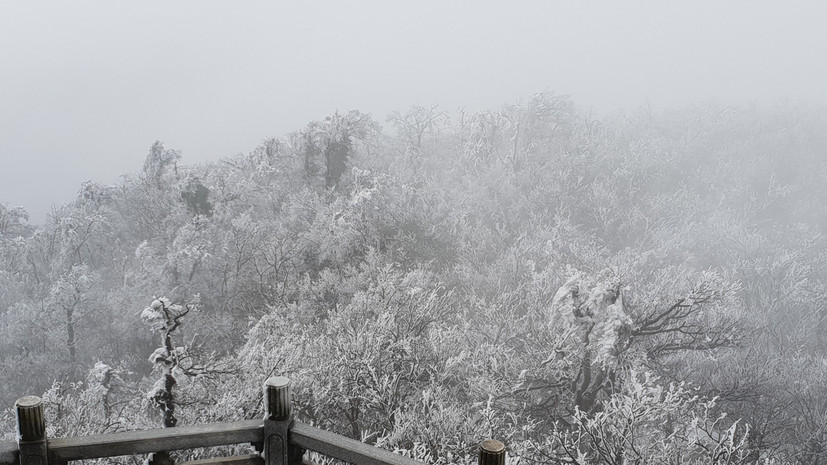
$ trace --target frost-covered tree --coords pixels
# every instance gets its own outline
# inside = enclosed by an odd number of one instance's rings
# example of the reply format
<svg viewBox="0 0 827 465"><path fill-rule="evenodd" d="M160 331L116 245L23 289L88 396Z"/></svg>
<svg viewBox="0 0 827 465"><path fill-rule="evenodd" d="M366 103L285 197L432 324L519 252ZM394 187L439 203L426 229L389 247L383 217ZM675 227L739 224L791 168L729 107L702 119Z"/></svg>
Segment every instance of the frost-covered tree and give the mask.
<svg viewBox="0 0 827 465"><path fill-rule="evenodd" d="M754 463L748 449L749 427L730 420L715 410L715 400L702 399L680 384L664 384L648 373L631 370L622 373L623 387L612 394L603 409L591 415L577 408L571 420L572 425L556 428L542 440L527 447L526 456L532 463L565 464L594 464L621 465L630 463L687 464L743 464Z"/></svg>
<svg viewBox="0 0 827 465"><path fill-rule="evenodd" d="M73 371L79 359L78 354L78 334L82 325L96 325L101 310L101 306L95 294L99 287L100 277L86 265L73 266L67 273L61 275L51 287L47 303L48 308L55 313L58 319L64 323L65 333L65 348L67 352L69 372Z"/></svg>
<svg viewBox="0 0 827 465"><path fill-rule="evenodd" d="M331 188L338 185L341 178L346 172L349 160L354 152L356 143L376 131L376 126L369 116L354 110L342 115L337 112L321 121L310 123L307 128L294 136L295 143L303 153L305 174L312 183L314 178L319 177L324 181L324 187Z"/></svg>
<svg viewBox="0 0 827 465"><path fill-rule="evenodd" d="M19 206L11 207L4 203L0 203L0 241L6 236L12 237L24 234L26 230L25 222L27 222L29 218L28 212L24 208Z"/></svg>
<svg viewBox="0 0 827 465"><path fill-rule="evenodd" d="M551 327L563 334L570 334L572 344L557 348L549 356L549 361L557 356L560 351L567 351L569 357L579 357L580 361L574 381L574 404L579 411L590 412L595 408L596 398L605 387L606 383L613 383L619 356L628 349L631 340L633 321L624 308L620 284L606 279L593 282L582 274L575 274L556 292L549 309L549 317L552 321Z"/></svg>
<svg viewBox="0 0 827 465"><path fill-rule="evenodd" d="M143 173L144 181L156 187L161 187L165 174L178 174L178 162L181 158L180 151L165 149L162 141L155 141L151 148L149 153L146 158L143 167Z"/></svg>
<svg viewBox="0 0 827 465"><path fill-rule="evenodd" d="M173 390L177 383L176 376L181 371L183 362L188 356L186 346L176 346L173 341L173 336L183 323L183 318L193 309L192 305L183 305L174 304L165 298L155 299L142 313L141 317L152 330L159 333L161 340L161 346L150 355L149 360L154 366L154 371L160 371L160 376L146 396L162 414L162 426L167 427L174 427L178 421L175 415L176 402Z"/></svg>
<svg viewBox="0 0 827 465"><path fill-rule="evenodd" d="M427 108L417 105L413 106L406 113L394 112L387 118L398 130L408 149L418 153L422 150L423 138L426 134L433 133L443 129L449 118L446 112L438 110L438 105L434 104Z"/></svg>
<svg viewBox="0 0 827 465"><path fill-rule="evenodd" d="M149 361L153 366L153 373L157 373L159 377L145 395L146 399L161 412L163 427L174 427L180 419L176 414L176 407L184 403L188 404L211 403L210 399L204 397L208 394L199 390L197 383L190 383L195 378L210 378L217 375L230 373L223 361L218 359L215 353L203 353L194 337L176 344L175 339L179 338L183 339L182 327L185 317L194 318L198 315L198 297L183 305L172 303L168 298L163 297L155 300L141 312L141 319L160 336L161 344L149 357Z"/></svg>

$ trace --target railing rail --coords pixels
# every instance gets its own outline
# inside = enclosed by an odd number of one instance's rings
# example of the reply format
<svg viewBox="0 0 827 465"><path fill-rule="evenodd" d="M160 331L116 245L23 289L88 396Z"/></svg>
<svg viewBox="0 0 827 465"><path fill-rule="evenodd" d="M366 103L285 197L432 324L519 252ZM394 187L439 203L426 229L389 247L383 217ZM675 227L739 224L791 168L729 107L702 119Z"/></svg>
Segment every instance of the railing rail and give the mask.
<svg viewBox="0 0 827 465"><path fill-rule="evenodd" d="M350 463L362 465L424 465L420 462L352 439L301 423L296 423L291 430L291 443L305 449L310 450Z"/></svg>
<svg viewBox="0 0 827 465"><path fill-rule="evenodd" d="M192 426L177 426L173 428L162 428L121 432L99 435L47 440L50 457L60 462L76 460L138 455L156 452L250 443L260 443L263 438L263 420L247 420L241 421Z"/></svg>
<svg viewBox="0 0 827 465"><path fill-rule="evenodd" d="M303 463L303 453L308 450L349 463L364 465L423 465L422 462L293 420L289 395L289 381L285 378L277 377L266 380L264 391L267 416L264 420L249 420L133 431L68 438L46 439L42 401L35 397L23 397L16 404L18 419L18 442L0 442L0 465L32 465L65 464L71 461L146 454L154 454L145 462L149 465L173 464L167 451L252 443L261 454L218 458L185 462L189 465L298 465ZM488 440L481 443L479 463L486 465L504 465L505 449L501 442Z"/></svg>

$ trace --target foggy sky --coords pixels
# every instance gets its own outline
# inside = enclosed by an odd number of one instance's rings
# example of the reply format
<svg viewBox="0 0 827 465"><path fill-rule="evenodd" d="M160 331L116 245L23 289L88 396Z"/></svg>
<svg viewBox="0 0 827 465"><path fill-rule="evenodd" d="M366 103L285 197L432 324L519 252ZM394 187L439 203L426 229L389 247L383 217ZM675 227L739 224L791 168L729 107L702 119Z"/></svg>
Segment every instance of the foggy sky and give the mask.
<svg viewBox="0 0 827 465"><path fill-rule="evenodd" d="M266 137L283 135L338 110L360 109L382 123L391 111L438 102L444 110L494 108L544 90L571 95L579 106L593 109L598 114L648 104L658 109L711 100L724 104L771 103L779 99L827 102L827 2L711 1L661 2L441 1L216 2L210 1L70 2L0 1L0 202L27 207L35 224L43 221L52 204L71 200L83 180L115 184L120 174L139 170L152 142L159 138L169 148L182 149L184 164L200 163L251 150Z"/></svg>

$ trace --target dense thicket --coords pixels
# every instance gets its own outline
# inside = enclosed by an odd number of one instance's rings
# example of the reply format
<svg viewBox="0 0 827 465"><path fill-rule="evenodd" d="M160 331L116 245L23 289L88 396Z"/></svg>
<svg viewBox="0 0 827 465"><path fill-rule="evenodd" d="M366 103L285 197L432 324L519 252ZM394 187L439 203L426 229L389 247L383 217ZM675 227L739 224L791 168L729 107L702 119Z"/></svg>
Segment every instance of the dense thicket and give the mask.
<svg viewBox="0 0 827 465"><path fill-rule="evenodd" d="M359 112L332 115L282 139L269 139L251 153L203 166L180 165L181 154L155 142L140 172L111 187L85 182L74 201L54 211L44 226L27 226L25 210L0 206L0 400L9 407L18 395L46 392L53 435L82 434L174 423L183 424L260 416L260 385L271 373L291 376L300 418L334 431L436 463L469 461L475 443L491 435L508 443L512 456L531 463L750 463L767 460L813 464L827 462L827 307L827 205L827 123L822 109L798 106L731 108L709 105L658 113L646 110L596 120L563 97L543 93L519 104L451 118L434 107L393 114L386 129Z"/></svg>

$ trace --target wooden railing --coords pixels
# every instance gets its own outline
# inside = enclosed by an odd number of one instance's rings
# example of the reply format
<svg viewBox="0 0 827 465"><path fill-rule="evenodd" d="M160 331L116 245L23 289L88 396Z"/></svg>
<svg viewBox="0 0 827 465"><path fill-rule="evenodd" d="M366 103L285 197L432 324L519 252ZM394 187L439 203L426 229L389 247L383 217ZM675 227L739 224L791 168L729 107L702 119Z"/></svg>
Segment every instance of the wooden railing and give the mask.
<svg viewBox="0 0 827 465"><path fill-rule="evenodd" d="M147 454L146 465L175 465L168 451L251 443L259 453L255 454L182 462L188 465L292 465L309 464L304 458L305 451L313 451L345 462L362 465L423 465L421 462L333 433L293 420L290 398L289 379L282 377L272 377L264 383L264 397L267 418L261 420L250 420L134 431L70 438L46 438L43 403L40 398L32 396L20 398L15 404L18 428L18 442L0 442L0 465L12 464L29 465L66 464L70 461ZM479 465L505 465L505 447L500 441L486 440L481 443L479 453Z"/></svg>

